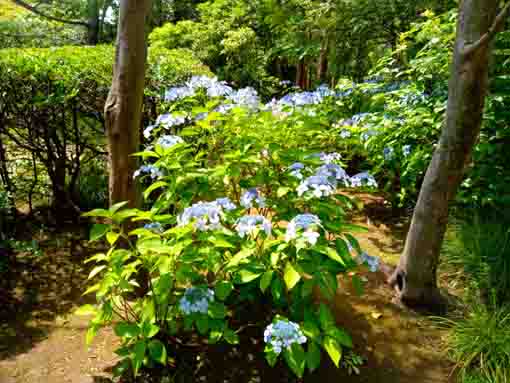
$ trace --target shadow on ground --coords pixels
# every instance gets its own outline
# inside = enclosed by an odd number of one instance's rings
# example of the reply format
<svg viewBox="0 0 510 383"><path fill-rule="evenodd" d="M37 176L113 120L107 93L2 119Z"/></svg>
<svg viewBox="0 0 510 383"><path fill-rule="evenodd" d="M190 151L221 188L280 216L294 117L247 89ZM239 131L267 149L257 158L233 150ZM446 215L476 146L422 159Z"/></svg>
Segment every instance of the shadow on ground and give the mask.
<svg viewBox="0 0 510 383"><path fill-rule="evenodd" d="M85 299L81 296L84 290L88 270L84 266L83 261L91 254L91 249L86 247L86 234L82 228L75 226L70 226L60 230L45 228L43 233L40 225L20 219L17 224L17 234L16 239L29 241L36 239L42 252L41 256L30 252L11 252L9 263L0 279L0 360L27 352L36 344L45 339L52 330L55 320L69 312L73 307L85 303Z"/></svg>

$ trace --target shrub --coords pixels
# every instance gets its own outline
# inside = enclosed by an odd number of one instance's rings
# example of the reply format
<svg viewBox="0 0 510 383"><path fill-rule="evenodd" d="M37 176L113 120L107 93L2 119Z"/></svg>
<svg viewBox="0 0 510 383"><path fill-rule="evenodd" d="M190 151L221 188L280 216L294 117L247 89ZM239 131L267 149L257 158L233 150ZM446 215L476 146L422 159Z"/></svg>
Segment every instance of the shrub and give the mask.
<svg viewBox="0 0 510 383"><path fill-rule="evenodd" d="M18 158L35 156L36 165L29 164L27 169L45 166L40 178L49 178L54 202L62 208L71 207L74 211L80 203L77 187L82 165L104 154L104 131L103 110L111 81L114 50L112 46L80 47L66 47L39 49L6 49L0 51L0 92L3 96L0 102L0 132L14 164ZM159 94L159 89L183 80L193 74L209 74L208 69L192 57L188 51L180 50L175 51L159 48L150 50L148 62L147 99L147 117L156 112L153 102L155 94ZM30 179L36 178L34 173Z"/></svg>
<svg viewBox="0 0 510 383"><path fill-rule="evenodd" d="M338 153L318 153L317 148L331 148L331 137L321 131L320 120L310 119L300 109L285 117L272 111L258 112L260 105L258 95L251 89L235 90L213 79L195 76L186 86L170 89L166 94L168 113L162 115L143 132L150 145L137 155L146 161L135 175L146 187L144 194L148 210L125 210L123 202L106 209L93 210L85 215L104 220L91 228L91 240L98 240L105 237L111 249L88 259L96 265L88 278L101 277L86 292L96 294L98 307L86 306L79 311L94 314L87 337L89 341L101 327L118 317L114 330L122 339L122 347L118 352L123 358L121 370L131 369L135 374L158 363L165 365L170 356L178 360L177 341L193 331L204 337L211 345L221 340L236 345L248 319L242 312L251 305L262 316L266 360L273 367L281 357L298 377L319 367L323 349L338 368L344 350L352 348L352 340L346 331L338 327L328 306L315 300L312 291L319 289L325 298L332 298L338 289L336 274L349 272L364 262L375 272L379 260L364 253L352 233L362 229L345 221L345 213L356 205L351 199L336 191L338 186L373 187L375 180L365 173L349 177L339 164ZM361 361L352 357L343 363L355 372ZM353 276L353 281L358 287L361 281Z"/></svg>

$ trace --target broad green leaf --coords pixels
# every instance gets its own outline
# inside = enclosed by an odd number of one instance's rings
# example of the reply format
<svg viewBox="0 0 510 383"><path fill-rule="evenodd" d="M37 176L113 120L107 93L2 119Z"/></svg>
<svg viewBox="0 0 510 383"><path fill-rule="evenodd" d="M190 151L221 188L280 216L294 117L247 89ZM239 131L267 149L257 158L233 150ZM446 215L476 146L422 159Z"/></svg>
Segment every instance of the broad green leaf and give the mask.
<svg viewBox="0 0 510 383"><path fill-rule="evenodd" d="M113 205L109 208L109 211L111 215L112 216L120 209L128 204L127 200L122 202L120 202Z"/></svg>
<svg viewBox="0 0 510 383"><path fill-rule="evenodd" d="M94 224L91 229L89 239L90 237L90 241L95 241L101 238L110 230L111 226L112 225L106 224Z"/></svg>
<svg viewBox="0 0 510 383"><path fill-rule="evenodd" d="M209 320L207 316L203 315L199 315L195 323L199 333L202 335L205 335L209 329Z"/></svg>
<svg viewBox="0 0 510 383"><path fill-rule="evenodd" d="M217 283L215 287L215 295L218 299L223 301L224 300L229 296L233 289L233 284L230 282L226 281L222 281L218 283Z"/></svg>
<svg viewBox="0 0 510 383"><path fill-rule="evenodd" d="M152 192L160 188L168 186L168 183L164 181L157 181L149 186L144 192L143 195L145 200L147 200Z"/></svg>
<svg viewBox="0 0 510 383"><path fill-rule="evenodd" d="M284 286L282 281L279 277L275 277L277 278L274 278L271 284L271 291L274 301L278 301L282 298L283 294Z"/></svg>
<svg viewBox="0 0 510 383"><path fill-rule="evenodd" d="M279 187L277 191L277 197L280 198L281 198L287 194L291 191L291 188L287 187Z"/></svg>
<svg viewBox="0 0 510 383"><path fill-rule="evenodd" d="M173 278L173 274L169 273L164 273L158 278L153 282L153 288L155 296L156 301L160 303L162 302L162 298L166 297L170 293L173 286L174 279Z"/></svg>
<svg viewBox="0 0 510 383"><path fill-rule="evenodd" d="M85 316L96 315L98 311L98 310L95 306L88 304L87 304L78 308L74 313L79 316Z"/></svg>
<svg viewBox="0 0 510 383"><path fill-rule="evenodd" d="M248 283L260 277L262 273L256 272L250 271L252 270L242 269L244 270L240 270L237 274L237 282L243 284Z"/></svg>
<svg viewBox="0 0 510 383"><path fill-rule="evenodd" d="M243 260L247 258L252 255L255 251L255 249L253 248L245 248L240 251L231 258L227 265L228 268L234 267L238 265Z"/></svg>
<svg viewBox="0 0 510 383"><path fill-rule="evenodd" d="M152 339L148 344L149 356L150 354L151 359L164 365L166 364L167 356L167 354L165 346L162 342L156 339Z"/></svg>
<svg viewBox="0 0 510 383"><path fill-rule="evenodd" d="M208 239L208 241L212 243L215 247L220 248L232 248L235 246L223 238L216 236L210 236Z"/></svg>
<svg viewBox="0 0 510 383"><path fill-rule="evenodd" d="M285 361L287 362L287 364L294 373L294 374L300 378L303 376L306 364L305 353L302 346L298 344L293 343L290 349L285 349L283 353Z"/></svg>
<svg viewBox="0 0 510 383"><path fill-rule="evenodd" d="M122 322L118 323L114 326L114 331L116 335L120 337L131 338L135 337L140 335L141 331L138 325L134 323Z"/></svg>
<svg viewBox="0 0 510 383"><path fill-rule="evenodd" d="M320 330L316 323L314 321L305 319L304 324L303 322L302 328L304 335L309 339L315 340L319 338L321 334Z"/></svg>
<svg viewBox="0 0 510 383"><path fill-rule="evenodd" d="M227 343L232 344L232 345L239 344L239 338L237 334L231 329L226 329L224 332L223 336Z"/></svg>
<svg viewBox="0 0 510 383"><path fill-rule="evenodd" d="M326 246L316 246L315 249L320 252L326 255L333 260L344 265L345 265L345 263L336 250Z"/></svg>
<svg viewBox="0 0 510 383"><path fill-rule="evenodd" d="M325 331L335 326L335 321L333 316L330 310L325 304L321 303L319 307L319 319L321 328Z"/></svg>
<svg viewBox="0 0 510 383"><path fill-rule="evenodd" d="M285 266L284 273L284 280L288 290L292 290L297 283L298 283L301 278L300 274L298 273L290 262L287 262Z"/></svg>
<svg viewBox="0 0 510 383"><path fill-rule="evenodd" d="M144 340L141 340L137 341L133 348L133 361L134 373L135 377L136 377L141 366L142 366L146 351L146 344Z"/></svg>
<svg viewBox="0 0 510 383"><path fill-rule="evenodd" d="M266 351L265 354L266 359L268 363L271 367L274 367L276 364L278 360L278 357L279 355L272 351Z"/></svg>
<svg viewBox="0 0 510 383"><path fill-rule="evenodd" d="M160 328L156 325L152 323L148 322L144 322L142 325L142 330L141 328L142 334L145 338L149 338L149 339L153 337L159 332Z"/></svg>
<svg viewBox="0 0 510 383"><path fill-rule="evenodd" d="M310 371L312 371L312 372L319 367L321 359L321 353L320 349L315 342L308 342L308 350L306 354L306 363Z"/></svg>
<svg viewBox="0 0 510 383"><path fill-rule="evenodd" d="M82 216L87 217L98 217L111 218L112 214L111 215L110 211L103 209L95 209L91 211L83 214L82 215Z"/></svg>
<svg viewBox="0 0 510 383"><path fill-rule="evenodd" d="M326 336L323 341L323 346L326 351L337 368L339 367L339 363L342 356L342 349L341 347L336 340L336 339L330 336Z"/></svg>
<svg viewBox="0 0 510 383"><path fill-rule="evenodd" d="M208 310L208 314L211 318L216 319L223 319L227 315L227 311L225 305L221 303L212 301L214 302L209 302Z"/></svg>
<svg viewBox="0 0 510 383"><path fill-rule="evenodd" d="M360 277L357 275L353 275L352 277L352 281L354 289L357 295L360 296L364 294L364 284Z"/></svg>
<svg viewBox="0 0 510 383"><path fill-rule="evenodd" d="M120 223L121 223L128 218L134 217L139 215L141 213L140 212L134 209L126 209L118 212L114 214L112 218L115 222Z"/></svg>
<svg viewBox="0 0 510 383"><path fill-rule="evenodd" d="M109 244L112 246L115 244L120 236L120 233L110 231L106 233L106 238Z"/></svg>
<svg viewBox="0 0 510 383"><path fill-rule="evenodd" d="M99 273L107 267L107 265L100 265L95 267L94 267L89 274L88 278L89 280L93 278Z"/></svg>
<svg viewBox="0 0 510 383"><path fill-rule="evenodd" d="M327 330L327 335L328 335L336 339L339 344L346 347L351 348L353 347L352 339L350 335L344 330L340 328L336 327L332 327Z"/></svg>
<svg viewBox="0 0 510 383"><path fill-rule="evenodd" d="M270 285L273 277L273 270L268 270L270 271L266 271L262 276L260 280L260 288L262 292L265 292Z"/></svg>

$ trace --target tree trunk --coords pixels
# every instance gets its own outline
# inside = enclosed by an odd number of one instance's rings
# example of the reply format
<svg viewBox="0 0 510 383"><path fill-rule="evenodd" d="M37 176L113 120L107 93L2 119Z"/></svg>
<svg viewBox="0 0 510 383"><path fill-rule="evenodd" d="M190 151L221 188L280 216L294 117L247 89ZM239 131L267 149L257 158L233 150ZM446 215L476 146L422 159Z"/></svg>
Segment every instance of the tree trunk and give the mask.
<svg viewBox="0 0 510 383"><path fill-rule="evenodd" d="M109 192L110 204L128 200L131 207L137 206L139 199L139 195L133 175L137 167L137 160L130 155L139 149L140 132L145 75L146 51L146 42L145 23L151 7L151 0L121 0L117 37L117 44L113 79L111 88L105 106L105 115L109 152Z"/></svg>
<svg viewBox="0 0 510 383"><path fill-rule="evenodd" d="M99 31L100 27L99 18L100 17L99 10L99 5L98 0L88 0L87 7L88 18L87 39L87 43L90 45L94 45L98 44L99 40Z"/></svg>
<svg viewBox="0 0 510 383"><path fill-rule="evenodd" d="M464 170L471 160L471 153L479 135L488 83L488 66L491 47L490 40L494 36L495 24L501 23L500 16L506 16L507 9L495 19L498 4L498 0L463 0L460 5L457 29L457 35L449 85L449 95L446 120L439 142L424 179L407 237L405 247L398 266L389 282L394 286L402 303L411 306L421 306L433 309L442 308L443 300L437 286L436 273L443 239L447 224L449 203L455 196L462 179Z"/></svg>
<svg viewBox="0 0 510 383"><path fill-rule="evenodd" d="M327 79L326 78L328 70L328 42L327 37L323 42L321 47L320 52L317 69L317 79L320 84L324 83Z"/></svg>

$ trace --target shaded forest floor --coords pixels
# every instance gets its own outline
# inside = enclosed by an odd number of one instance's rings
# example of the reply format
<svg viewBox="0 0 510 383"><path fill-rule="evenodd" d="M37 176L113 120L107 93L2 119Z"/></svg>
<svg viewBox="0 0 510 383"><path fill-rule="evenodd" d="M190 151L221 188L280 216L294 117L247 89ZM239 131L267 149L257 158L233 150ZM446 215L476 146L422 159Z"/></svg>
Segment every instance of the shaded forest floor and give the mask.
<svg viewBox="0 0 510 383"><path fill-rule="evenodd" d="M110 382L111 370L117 359L114 351L119 344L111 329L104 329L89 348L84 345L87 319L73 315L73 309L91 299L80 296L85 289L88 270L82 261L96 251L87 244L85 229L78 227L66 227L65 231L44 229L40 230L27 226L21 233L39 241L44 254L38 257L25 253L17 253L6 270L0 277L0 383L90 383ZM352 334L356 352L366 359L359 376L349 376L345 370L339 370L325 362L317 372L305 378L304 382L434 383L453 382L451 375L452 366L441 351L442 332L427 319L399 307L391 302L392 292L385 283L385 274L379 273L360 272L366 281L365 294L360 297L355 294L349 283L340 279L340 287L333 305L338 323ZM254 383L265 382L276 383L293 381L285 368L270 369L262 357L262 344L243 339L239 348L218 345L199 356L203 362L196 371L181 370L171 382L225 382ZM407 220L397 216L384 205L382 198L371 195L359 195L365 204L365 210L354 217L355 222L369 228L369 232L357 235L363 248L371 255L378 255L388 264L395 264L402 249Z"/></svg>

